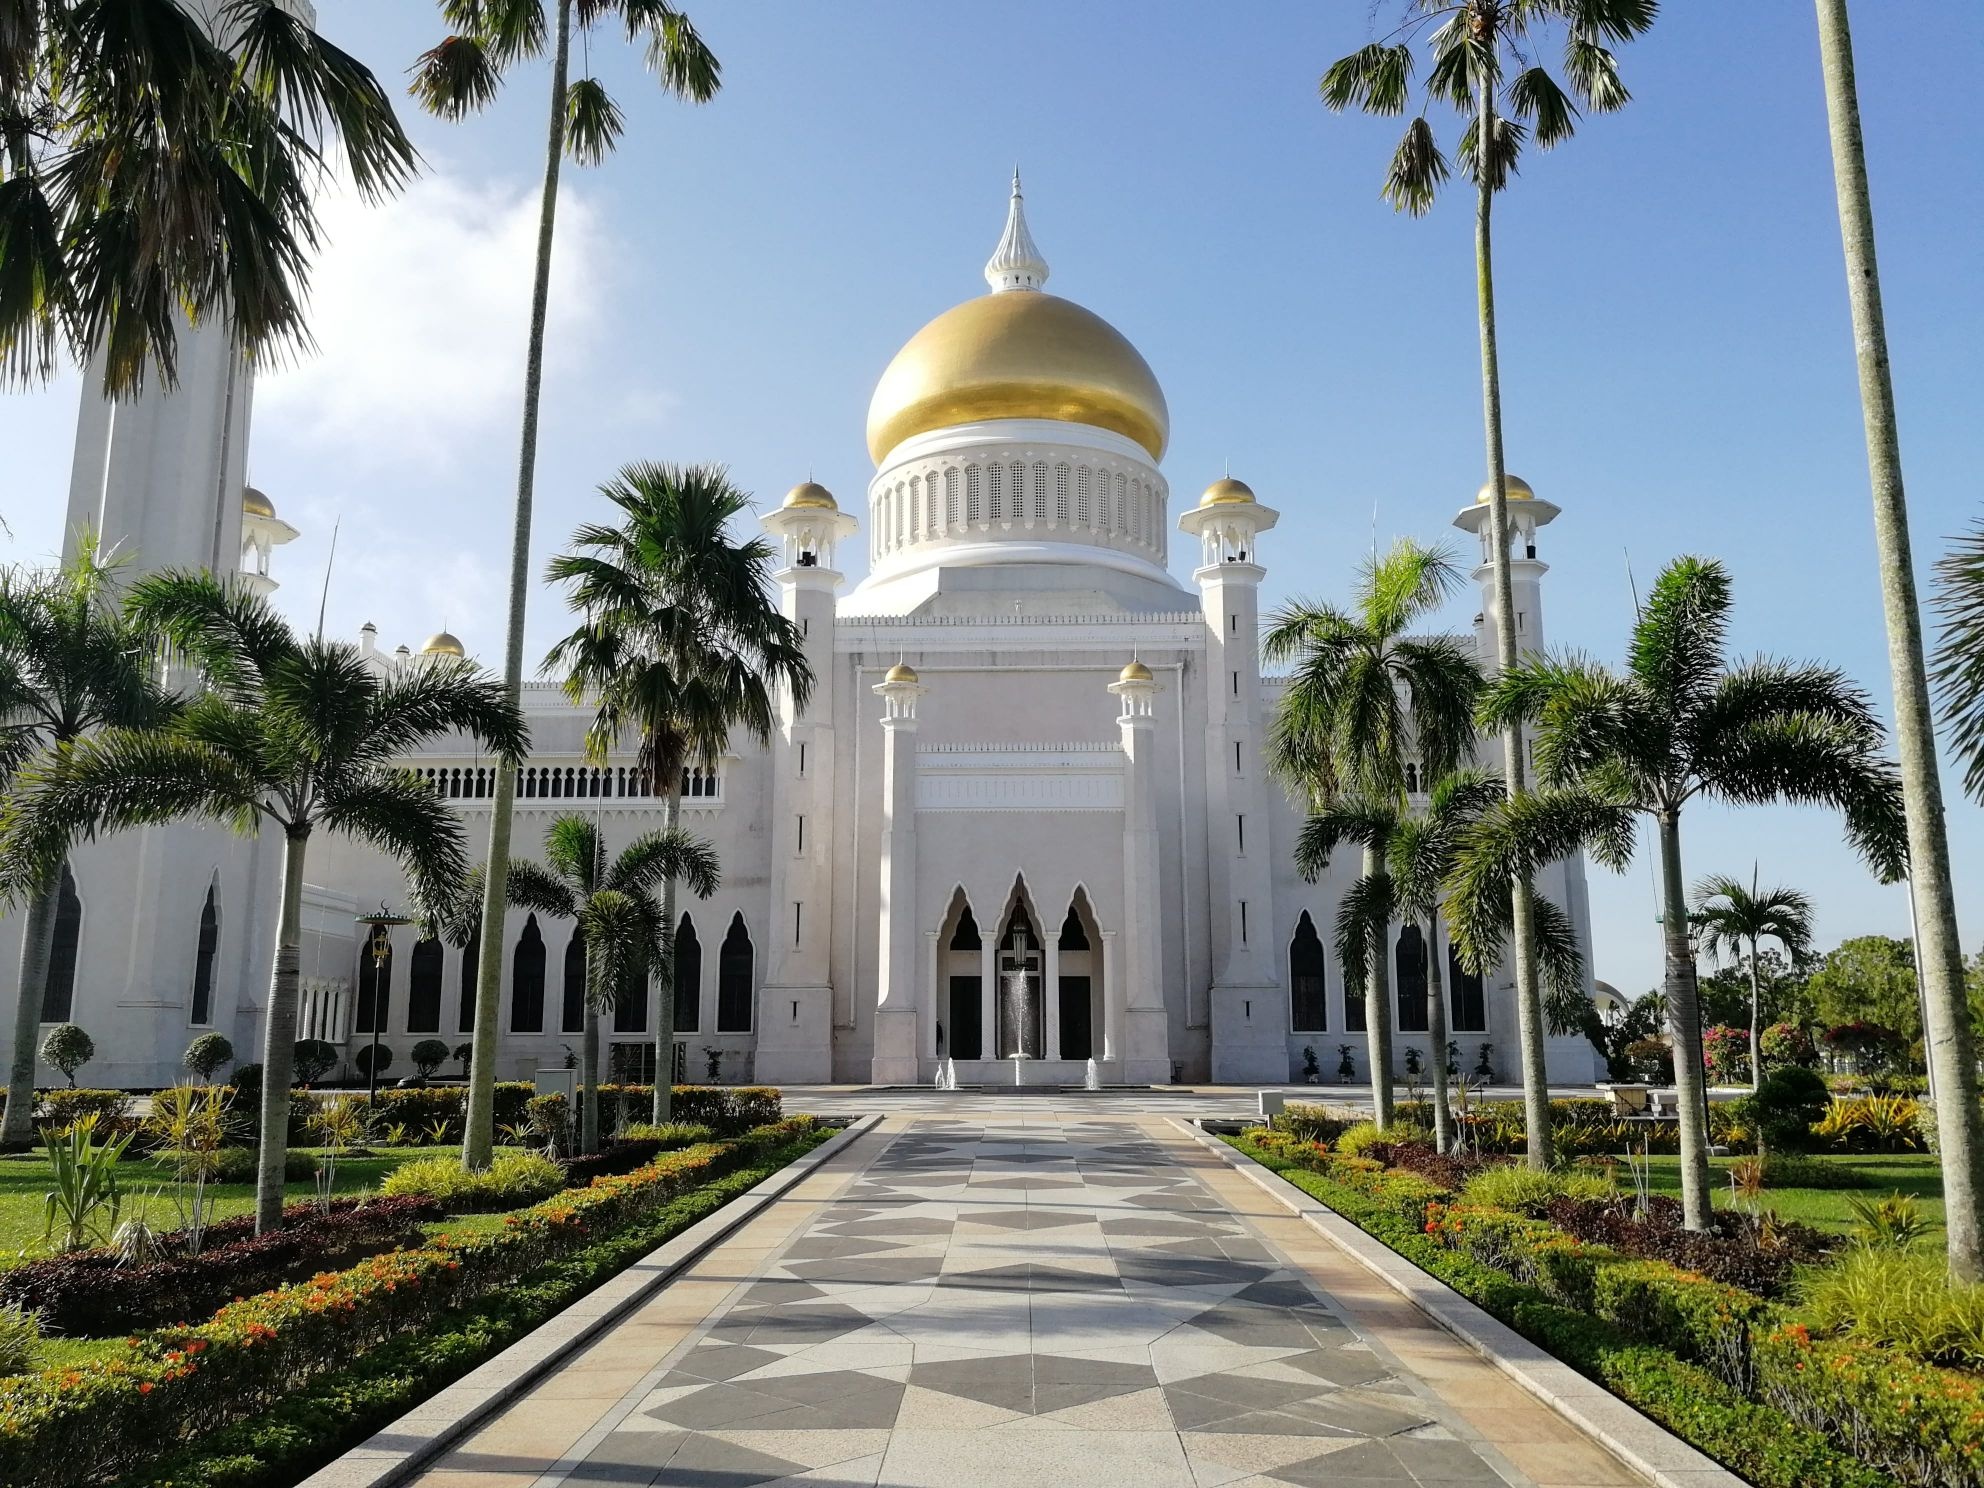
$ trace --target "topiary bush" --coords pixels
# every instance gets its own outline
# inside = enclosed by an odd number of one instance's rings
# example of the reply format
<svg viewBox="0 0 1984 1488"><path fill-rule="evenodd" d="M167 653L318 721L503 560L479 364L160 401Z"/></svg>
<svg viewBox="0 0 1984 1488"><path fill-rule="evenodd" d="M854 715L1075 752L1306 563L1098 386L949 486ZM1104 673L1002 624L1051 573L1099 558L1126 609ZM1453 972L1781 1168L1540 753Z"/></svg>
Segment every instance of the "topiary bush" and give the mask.
<svg viewBox="0 0 1984 1488"><path fill-rule="evenodd" d="M91 1037L78 1025L65 1022L50 1028L44 1037L39 1051L41 1060L64 1075L70 1088L75 1088L75 1072L94 1058L95 1048Z"/></svg>
<svg viewBox="0 0 1984 1488"><path fill-rule="evenodd" d="M426 1078L433 1076L450 1057L449 1047L439 1039L427 1038L416 1042L410 1051L410 1058L420 1076Z"/></svg>
<svg viewBox="0 0 1984 1488"><path fill-rule="evenodd" d="M353 1063L361 1077L369 1077L374 1074L383 1075L394 1063L394 1054L391 1048L382 1044L375 1048L368 1043L358 1049L353 1058Z"/></svg>
<svg viewBox="0 0 1984 1488"><path fill-rule="evenodd" d="M338 1063L338 1055L334 1046L326 1040L314 1038L297 1041L293 1051L293 1078L301 1085L313 1085L329 1073Z"/></svg>
<svg viewBox="0 0 1984 1488"><path fill-rule="evenodd" d="M234 1059L234 1048L225 1036L214 1031L195 1038L188 1046L182 1057L183 1067L191 1074L205 1083L211 1083L212 1077L219 1069Z"/></svg>
<svg viewBox="0 0 1984 1488"><path fill-rule="evenodd" d="M1813 1126L1825 1116L1833 1100L1823 1078L1812 1070L1794 1066L1775 1070L1762 1081L1757 1091L1742 1104L1764 1147L1803 1151L1810 1145Z"/></svg>

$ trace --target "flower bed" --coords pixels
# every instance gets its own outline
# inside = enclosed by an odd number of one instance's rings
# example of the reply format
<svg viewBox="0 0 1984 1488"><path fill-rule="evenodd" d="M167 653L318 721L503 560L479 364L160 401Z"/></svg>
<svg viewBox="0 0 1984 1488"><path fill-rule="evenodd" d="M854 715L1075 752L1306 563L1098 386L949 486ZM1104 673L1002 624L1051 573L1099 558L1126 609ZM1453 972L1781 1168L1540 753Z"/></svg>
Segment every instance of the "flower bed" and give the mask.
<svg viewBox="0 0 1984 1488"><path fill-rule="evenodd" d="M230 1300L303 1279L327 1267L417 1241L422 1224L441 1216L440 1206L424 1197L335 1200L326 1214L312 1204L290 1205L280 1228L257 1237L252 1216L223 1221L206 1228L204 1249L197 1255L167 1255L146 1265L122 1265L116 1252L102 1249L57 1255L0 1271L0 1306L15 1304L40 1312L44 1330L57 1335L102 1336L202 1318Z"/></svg>
<svg viewBox="0 0 1984 1488"><path fill-rule="evenodd" d="M1269 1131L1228 1140L1552 1352L1746 1478L1767 1488L1864 1488L1897 1481L1929 1488L1984 1488L1984 1406L1978 1375L1922 1364L1888 1347L1813 1339L1778 1302L1659 1259L1640 1259L1569 1233L1548 1221L1458 1201L1455 1192L1417 1173L1385 1169L1368 1157L1343 1158L1318 1145Z"/></svg>
<svg viewBox="0 0 1984 1488"><path fill-rule="evenodd" d="M633 1172L599 1178L586 1188L566 1190L511 1216L496 1230L434 1240L223 1306L208 1322L140 1333L125 1359L85 1368L53 1370L0 1383L0 1480L14 1488L72 1488L133 1472L174 1442L204 1435L267 1411L308 1380L348 1366L402 1335L424 1329L450 1310L525 1282L546 1265L653 1213L659 1206L813 1130L811 1118L796 1118L729 1141L668 1154Z"/></svg>
<svg viewBox="0 0 1984 1488"><path fill-rule="evenodd" d="M1812 1226L1778 1220L1762 1226L1745 1214L1716 1211L1714 1232L1695 1232L1684 1229L1682 1206L1678 1200L1656 1195L1647 1201L1645 1218L1635 1217L1633 1200L1624 1196L1611 1200L1553 1199L1546 1209L1547 1220L1568 1235L1643 1259L1659 1260L1762 1296L1782 1296L1796 1267L1821 1261L1837 1242Z"/></svg>

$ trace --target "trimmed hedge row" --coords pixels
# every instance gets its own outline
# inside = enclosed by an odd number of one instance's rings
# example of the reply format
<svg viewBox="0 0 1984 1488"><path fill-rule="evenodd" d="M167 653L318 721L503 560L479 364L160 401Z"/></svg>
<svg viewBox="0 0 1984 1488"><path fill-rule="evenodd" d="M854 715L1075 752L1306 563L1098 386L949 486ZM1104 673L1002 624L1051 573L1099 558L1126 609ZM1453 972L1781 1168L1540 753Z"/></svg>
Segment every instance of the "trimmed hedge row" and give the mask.
<svg viewBox="0 0 1984 1488"><path fill-rule="evenodd" d="M203 1324L159 1329L138 1335L125 1359L86 1367L50 1370L0 1383L0 1480L15 1488L68 1488L133 1472L158 1455L161 1444L203 1436L274 1408L307 1381L353 1364L399 1337L424 1330L453 1309L527 1282L539 1269L647 1216L669 1201L813 1130L811 1118L795 1118L736 1139L668 1154L633 1172L599 1178L586 1188L567 1190L507 1217L501 1229L432 1240L224 1306Z"/></svg>
<svg viewBox="0 0 1984 1488"><path fill-rule="evenodd" d="M1810 1340L1763 1297L1657 1260L1632 1259L1568 1235L1546 1221L1455 1202L1453 1193L1416 1174L1384 1170L1370 1159L1336 1157L1318 1146L1269 1131L1227 1139L1562 1359L1762 1488L1865 1488L1894 1480L1930 1488L1984 1488L1984 1404L1976 1377L1916 1363L1889 1349Z"/></svg>

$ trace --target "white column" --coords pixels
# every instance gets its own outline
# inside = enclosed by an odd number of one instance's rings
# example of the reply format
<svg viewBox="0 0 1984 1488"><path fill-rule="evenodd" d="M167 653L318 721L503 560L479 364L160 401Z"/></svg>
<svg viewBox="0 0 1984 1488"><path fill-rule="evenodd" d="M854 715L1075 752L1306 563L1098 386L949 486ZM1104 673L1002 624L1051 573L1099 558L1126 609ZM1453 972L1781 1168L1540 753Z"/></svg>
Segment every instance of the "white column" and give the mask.
<svg viewBox="0 0 1984 1488"><path fill-rule="evenodd" d="M1129 1083L1169 1083L1168 1021L1162 984L1160 872L1157 835L1154 698L1158 688L1148 669L1133 661L1108 690L1123 701L1118 720L1121 746L1125 759L1125 800L1123 817L1124 905L1122 920L1123 1041L1121 1074Z"/></svg>
<svg viewBox="0 0 1984 1488"><path fill-rule="evenodd" d="M1117 944L1118 931L1101 929L1099 936L1101 943L1102 967L1103 1016L1099 1039L1102 1061L1112 1066L1119 1065L1121 1058L1121 1021L1122 981Z"/></svg>
<svg viewBox="0 0 1984 1488"><path fill-rule="evenodd" d="M981 1058L987 1061L996 1060L999 1054L998 1039L998 1008L996 992L996 936L999 928L994 924L989 935L981 924Z"/></svg>
<svg viewBox="0 0 1984 1488"><path fill-rule="evenodd" d="M918 926L914 790L915 782L916 701L923 691L913 670L899 663L874 690L884 701L879 947L872 1078L875 1084L913 1084L919 1081L917 1014Z"/></svg>
<svg viewBox="0 0 1984 1488"><path fill-rule="evenodd" d="M1043 955L1044 1043L1043 1052L1045 1058L1055 1060L1062 1058L1061 1017L1059 994L1059 930L1045 937Z"/></svg>
<svg viewBox="0 0 1984 1488"><path fill-rule="evenodd" d="M938 999L939 930L925 930L924 974L922 980L921 1012L923 1033L923 1054L933 1060L940 1054L937 1047Z"/></svg>

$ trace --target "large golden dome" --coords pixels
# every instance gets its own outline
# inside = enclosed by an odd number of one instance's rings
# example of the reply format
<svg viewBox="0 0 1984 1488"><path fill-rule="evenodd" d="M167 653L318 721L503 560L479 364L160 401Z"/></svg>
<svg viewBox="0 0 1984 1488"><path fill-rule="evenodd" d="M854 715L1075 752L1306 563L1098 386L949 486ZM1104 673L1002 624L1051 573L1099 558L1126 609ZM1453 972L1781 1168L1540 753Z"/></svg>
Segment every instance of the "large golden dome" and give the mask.
<svg viewBox="0 0 1984 1488"><path fill-rule="evenodd" d="M1162 390L1145 360L1122 334L1086 308L1040 290L1048 270L1026 230L1016 176L1006 232L985 273L995 292L959 305L932 320L911 338L885 370L872 397L866 429L871 457L878 462L904 439L933 430L990 419L1041 419L1096 426L1128 437L1160 460L1168 439L1168 411Z"/></svg>

